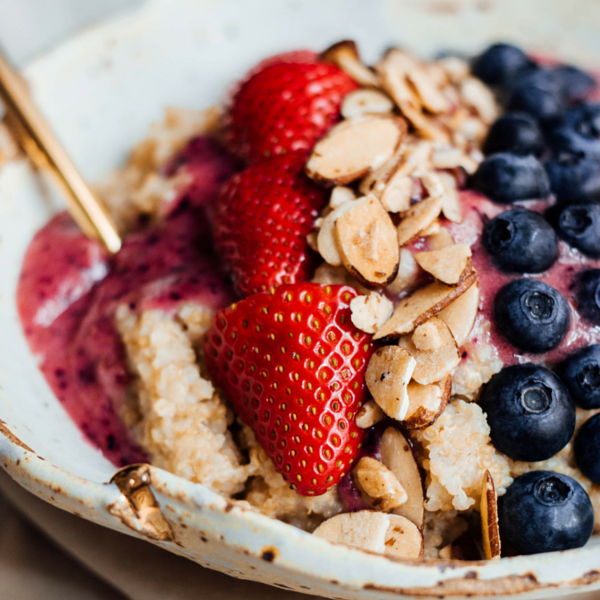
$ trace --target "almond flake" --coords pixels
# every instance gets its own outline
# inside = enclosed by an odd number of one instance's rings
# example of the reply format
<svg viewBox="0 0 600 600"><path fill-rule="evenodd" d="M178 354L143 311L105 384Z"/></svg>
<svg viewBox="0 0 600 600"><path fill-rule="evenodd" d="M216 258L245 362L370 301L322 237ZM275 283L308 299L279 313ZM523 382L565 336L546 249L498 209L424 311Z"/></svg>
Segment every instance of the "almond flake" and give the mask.
<svg viewBox="0 0 600 600"><path fill-rule="evenodd" d="M317 237L317 247L318 251L326 262L333 266L342 266L342 257L340 253L335 235L335 226L336 220L354 208L360 203L366 203L366 198L349 201L341 204L325 217L321 222Z"/></svg>
<svg viewBox="0 0 600 600"><path fill-rule="evenodd" d="M420 66L416 65L408 71L407 76L415 88L424 107L432 113L443 113L449 111L451 107L449 100L445 97L427 71Z"/></svg>
<svg viewBox="0 0 600 600"><path fill-rule="evenodd" d="M370 506L375 509L384 512L390 512L403 504L407 501L408 497L406 492L394 474L378 460L370 457L362 457L353 471L354 480L360 492L364 493L367 497L367 501Z"/></svg>
<svg viewBox="0 0 600 600"><path fill-rule="evenodd" d="M356 289L359 293L364 294L370 292L363 286L342 266L334 266L324 263L317 268L311 281L314 283L319 283L323 285L347 285Z"/></svg>
<svg viewBox="0 0 600 600"><path fill-rule="evenodd" d="M402 143L392 157L380 167L369 173L366 177L362 179L359 185L359 192L365 195L372 193L379 195L385 187L387 182L391 176L396 170L398 165L401 160L405 150L404 145L406 144Z"/></svg>
<svg viewBox="0 0 600 600"><path fill-rule="evenodd" d="M351 320L354 325L363 332L373 334L388 320L393 312L393 304L388 298L376 292L370 292L369 294L357 296L351 300L350 304L351 314Z"/></svg>
<svg viewBox="0 0 600 600"><path fill-rule="evenodd" d="M457 244L440 250L421 252L414 254L415 261L427 272L439 281L448 285L455 285L459 283L472 255L471 248L465 244Z"/></svg>
<svg viewBox="0 0 600 600"><path fill-rule="evenodd" d="M363 64L360 58L356 43L350 40L344 40L333 45L323 52L320 57L323 61L332 63L336 65L345 72L360 85L378 87L380 83L377 74L369 68Z"/></svg>
<svg viewBox="0 0 600 600"><path fill-rule="evenodd" d="M390 525L386 534L385 545L385 555L401 559L414 559L423 557L424 547L424 541L422 532L417 526L405 517L397 515L389 515L390 521Z"/></svg>
<svg viewBox="0 0 600 600"><path fill-rule="evenodd" d="M476 110L480 117L486 124L490 124L494 122L498 115L498 109L493 92L480 80L474 77L469 77L462 82L460 86L460 91L463 101L469 106Z"/></svg>
<svg viewBox="0 0 600 600"><path fill-rule="evenodd" d="M498 514L497 497L493 479L489 470L486 470L483 478L480 508L484 552L486 560L499 559L501 554L501 545L499 531Z"/></svg>
<svg viewBox="0 0 600 600"><path fill-rule="evenodd" d="M336 219L334 234L344 265L350 273L368 288L381 288L390 283L396 276L399 264L399 249L396 231L389 215L375 196L371 195L364 199L358 200L349 212Z"/></svg>
<svg viewBox="0 0 600 600"><path fill-rule="evenodd" d="M477 280L477 275L474 271L463 277L458 286L452 287L436 282L430 284L418 290L411 295L405 298L397 305L391 318L373 337L374 340L391 339L398 338L402 335L410 332L423 323L433 317L470 288Z"/></svg>
<svg viewBox="0 0 600 600"><path fill-rule="evenodd" d="M452 236L448 230L442 227L439 232L429 237L429 247L431 251L438 250L451 246L455 244L454 240Z"/></svg>
<svg viewBox="0 0 600 600"><path fill-rule="evenodd" d="M448 326L440 319L434 317L416 329L412 336L405 336L399 339L399 345L408 351L417 363L412 376L415 382L425 386L439 381L451 373L460 362L460 357L457 344ZM435 331L435 337L433 331L428 331L432 326ZM427 342L422 338L427 335ZM421 328L427 328L424 333ZM427 345L431 348L422 347Z"/></svg>
<svg viewBox="0 0 600 600"><path fill-rule="evenodd" d="M364 404L359 410L356 415L355 421L357 426L362 429L368 429L385 418L385 414L379 407L375 401L371 399Z"/></svg>
<svg viewBox="0 0 600 600"><path fill-rule="evenodd" d="M397 228L398 234L398 242L400 246L404 246L409 243L420 237L422 231L429 227L434 220L440 215L443 204L443 195L428 198L412 206L406 213Z"/></svg>
<svg viewBox="0 0 600 600"><path fill-rule="evenodd" d="M341 110L341 115L347 119L370 114L385 114L390 113L394 110L394 105L392 101L388 96L381 92L373 89L365 88L347 94L342 101Z"/></svg>
<svg viewBox="0 0 600 600"><path fill-rule="evenodd" d="M313 231L307 235L307 244L308 244L310 248L318 252L317 233Z"/></svg>
<svg viewBox="0 0 600 600"><path fill-rule="evenodd" d="M420 233L420 237L429 237L437 234L441 231L442 227L441 222L437 218L426 228Z"/></svg>
<svg viewBox="0 0 600 600"><path fill-rule="evenodd" d="M471 70L468 62L458 57L450 56L438 60L436 64L439 64L453 84L459 84L470 75Z"/></svg>
<svg viewBox="0 0 600 600"><path fill-rule="evenodd" d="M387 288L388 291L393 294L398 295L404 292L408 289L414 287L417 281L419 272L419 268L410 250L403 248L400 251L400 263L397 276L394 280Z"/></svg>
<svg viewBox="0 0 600 600"><path fill-rule="evenodd" d="M405 417L408 407L407 386L411 380L412 374L416 366L416 362L405 349L395 346L385 346L377 350L370 359L365 376L366 384L375 401L384 412L390 417L400 421Z"/></svg>
<svg viewBox="0 0 600 600"><path fill-rule="evenodd" d="M381 166L391 158L405 136L407 129L406 122L399 117L370 115L346 120L333 127L315 146L306 165L306 174L317 182L345 185Z"/></svg>
<svg viewBox="0 0 600 600"><path fill-rule="evenodd" d="M330 197L329 206L331 209L335 209L345 203L357 199L356 195L352 189L348 187L344 186L336 186L332 189Z"/></svg>
<svg viewBox="0 0 600 600"><path fill-rule="evenodd" d="M423 429L432 425L442 413L446 407L450 396L452 384L450 375L444 380L435 384L422 385L416 382L411 382L407 388L407 392L409 399L409 407L402 424L406 429Z"/></svg>
<svg viewBox="0 0 600 600"><path fill-rule="evenodd" d="M439 173L438 176L444 188L444 199L442 207L442 212L445 218L455 223L462 223L462 215L457 187L456 184L456 180L450 173Z"/></svg>
<svg viewBox="0 0 600 600"><path fill-rule="evenodd" d="M407 211L410 207L413 189L413 179L400 173L392 177L381 194L380 199L381 203L388 212L395 213Z"/></svg>
<svg viewBox="0 0 600 600"><path fill-rule="evenodd" d="M394 510L394 514L403 516L413 522L417 527L422 528L424 523L424 494L422 477L410 444L404 434L394 427L388 427L384 432L381 439L380 450L381 461L396 477L406 492L408 497L406 502Z"/></svg>
<svg viewBox="0 0 600 600"><path fill-rule="evenodd" d="M459 347L463 345L467 340L473 328L478 311L479 305L479 286L477 282L469 288L465 293L460 296L440 312L436 315L446 323L453 335Z"/></svg>

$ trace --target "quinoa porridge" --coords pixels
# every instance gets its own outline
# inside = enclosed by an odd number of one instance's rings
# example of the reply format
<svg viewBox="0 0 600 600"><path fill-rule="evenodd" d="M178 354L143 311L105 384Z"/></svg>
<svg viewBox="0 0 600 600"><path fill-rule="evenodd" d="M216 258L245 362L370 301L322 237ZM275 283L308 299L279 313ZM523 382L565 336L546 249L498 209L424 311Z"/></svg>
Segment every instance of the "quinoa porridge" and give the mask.
<svg viewBox="0 0 600 600"><path fill-rule="evenodd" d="M58 214L36 235L25 255L17 302L24 331L50 387L84 435L117 466L146 461L249 507L329 540L398 558L480 559L579 547L587 542L600 515L600 309L600 109L595 78L575 67L533 59L511 45L497 44L470 61L452 56L425 61L397 48L387 51L373 68L362 64L355 43L344 41L319 54L299 50L264 60L234 87L226 106L198 112L169 108L121 168L97 185L124 237L123 249L113 257L78 231L68 215Z"/></svg>

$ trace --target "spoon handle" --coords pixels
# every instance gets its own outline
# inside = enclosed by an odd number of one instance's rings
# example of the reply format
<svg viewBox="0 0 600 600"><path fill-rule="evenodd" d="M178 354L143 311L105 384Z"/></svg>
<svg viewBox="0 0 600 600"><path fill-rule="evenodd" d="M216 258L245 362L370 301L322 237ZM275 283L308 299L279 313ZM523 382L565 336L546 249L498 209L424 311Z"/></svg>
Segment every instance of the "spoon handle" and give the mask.
<svg viewBox="0 0 600 600"><path fill-rule="evenodd" d="M101 241L109 252L114 253L121 248L121 240L115 225L102 202L87 184L37 109L20 77L12 68L4 55L0 51L0 98L4 103L7 115L6 123L23 149L38 168L51 172L64 193L69 211L76 222L88 237Z"/></svg>

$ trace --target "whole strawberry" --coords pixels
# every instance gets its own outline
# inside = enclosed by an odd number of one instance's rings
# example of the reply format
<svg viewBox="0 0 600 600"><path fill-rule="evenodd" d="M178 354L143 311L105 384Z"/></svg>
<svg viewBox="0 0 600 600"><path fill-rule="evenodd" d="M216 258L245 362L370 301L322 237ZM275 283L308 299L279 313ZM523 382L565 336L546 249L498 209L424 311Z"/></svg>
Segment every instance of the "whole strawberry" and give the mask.
<svg viewBox="0 0 600 600"><path fill-rule="evenodd" d="M228 149L242 159L251 162L267 157L280 155L291 151L311 149L315 142L338 120L341 102L344 96L359 87L350 77L335 65L319 62L317 55L308 51L299 51L273 57L256 66L236 88L223 121L223 138Z"/></svg>
<svg viewBox="0 0 600 600"><path fill-rule="evenodd" d="M267 290L283 283L294 283L311 278L318 256L308 246L307 239L319 210L326 201L326 192L317 186L303 174L304 153L294 153L258 162L233 177L223 188L217 202L209 208L214 243L217 251L230 272L237 291L243 296Z"/></svg>
<svg viewBox="0 0 600 600"><path fill-rule="evenodd" d="M351 287L303 283L282 286L250 297L219 312L203 340L203 350L208 369L214 380L227 394L240 418L251 427L276 468L300 495L322 495L339 481L349 469L359 450L363 433L355 424L355 414L366 398L365 370L373 348L369 337L351 324L349 303L358 293Z"/></svg>

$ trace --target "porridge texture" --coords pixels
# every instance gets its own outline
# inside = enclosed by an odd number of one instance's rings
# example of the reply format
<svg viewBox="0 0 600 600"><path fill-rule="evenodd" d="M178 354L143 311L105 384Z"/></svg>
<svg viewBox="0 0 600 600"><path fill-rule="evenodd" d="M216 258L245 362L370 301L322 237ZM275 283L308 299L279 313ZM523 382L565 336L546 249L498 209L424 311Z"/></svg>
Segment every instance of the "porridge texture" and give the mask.
<svg viewBox="0 0 600 600"><path fill-rule="evenodd" d="M469 62L454 56L424 61L403 50L389 49L372 68L362 63L355 43L345 40L319 54L301 50L266 59L233 87L226 107L197 111L166 108L165 116L133 150L126 164L97 185L126 240L123 250L113 258L77 231L67 215L59 215L37 234L24 261L18 300L24 331L50 385L82 432L117 466L144 461L213 490L239 504L330 540L400 559L486 559L583 546L600 523L600 479L578 465L594 463L589 446L577 441L580 430L595 436L592 419L600 407L600 305L600 216L595 203L600 197L600 104L595 104L596 80L576 67L534 60L512 45L496 44ZM519 502L532 504L526 523L511 507ZM560 535L538 535L551 519Z"/></svg>

